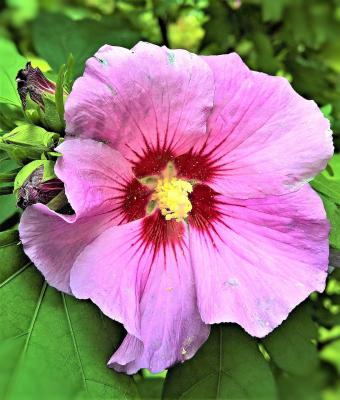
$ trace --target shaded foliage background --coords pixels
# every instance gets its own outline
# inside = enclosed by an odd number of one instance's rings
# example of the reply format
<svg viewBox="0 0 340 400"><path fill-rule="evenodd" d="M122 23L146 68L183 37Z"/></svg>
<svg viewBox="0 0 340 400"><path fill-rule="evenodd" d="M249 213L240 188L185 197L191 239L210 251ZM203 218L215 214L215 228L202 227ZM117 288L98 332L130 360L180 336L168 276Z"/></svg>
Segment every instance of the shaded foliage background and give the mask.
<svg viewBox="0 0 340 400"><path fill-rule="evenodd" d="M302 305L273 333L263 340L254 340L236 326L229 324L215 326L208 341L193 359L162 374L154 375L145 370L133 377L124 376L106 368L105 364L124 333L119 325L108 320L90 303L77 301L50 288L22 253L16 230L20 214L13 191L14 178L26 159L38 159L43 155L53 161L51 144L22 143L18 145L2 138L18 126L32 129L22 111L15 85L16 73L29 59L55 81L61 66L73 55L73 79L82 73L85 61L104 43L131 47L139 40L183 48L203 54L216 54L237 51L251 68L287 78L300 94L317 102L332 124L336 153L340 147L340 0L136 0L126 1L104 0L0 0L0 399L104 399L109 398L180 399L268 399L335 400L340 398L340 269L332 268L340 265L340 154L335 154L327 169L311 183L322 198L332 225L330 274L326 291L321 295L314 294Z"/></svg>

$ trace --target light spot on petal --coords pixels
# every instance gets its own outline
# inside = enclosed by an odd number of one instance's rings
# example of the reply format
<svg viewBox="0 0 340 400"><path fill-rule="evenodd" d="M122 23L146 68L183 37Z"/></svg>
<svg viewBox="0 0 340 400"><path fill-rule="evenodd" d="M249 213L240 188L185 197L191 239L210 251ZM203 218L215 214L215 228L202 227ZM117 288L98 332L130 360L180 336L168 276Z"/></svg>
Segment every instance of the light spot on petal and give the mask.
<svg viewBox="0 0 340 400"><path fill-rule="evenodd" d="M109 64L108 60L104 58L100 58L95 56L96 60L102 64L102 65L106 66L110 65Z"/></svg>
<svg viewBox="0 0 340 400"><path fill-rule="evenodd" d="M299 282L298 283L297 282L295 286L301 288L303 288L305 285L303 283Z"/></svg>
<svg viewBox="0 0 340 400"><path fill-rule="evenodd" d="M173 52L169 51L168 53L167 51L168 62L170 65L174 65L175 61L175 54Z"/></svg>
<svg viewBox="0 0 340 400"><path fill-rule="evenodd" d="M184 361L189 358L190 358L190 347L192 344L194 339L191 337L187 337L184 341L181 350L181 354L183 358Z"/></svg>
<svg viewBox="0 0 340 400"><path fill-rule="evenodd" d="M229 278L226 283L230 286L235 287L239 286L239 281L235 278Z"/></svg>
<svg viewBox="0 0 340 400"><path fill-rule="evenodd" d="M116 90L113 86L109 85L107 85L108 88L114 97L115 96L117 95L117 91Z"/></svg>

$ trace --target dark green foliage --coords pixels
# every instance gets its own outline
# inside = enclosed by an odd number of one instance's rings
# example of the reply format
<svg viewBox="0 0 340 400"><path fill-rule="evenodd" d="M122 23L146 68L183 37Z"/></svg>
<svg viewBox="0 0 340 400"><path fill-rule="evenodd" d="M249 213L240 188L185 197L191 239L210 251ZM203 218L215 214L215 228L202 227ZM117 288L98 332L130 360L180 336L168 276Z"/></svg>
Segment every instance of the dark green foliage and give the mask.
<svg viewBox="0 0 340 400"><path fill-rule="evenodd" d="M102 45L108 43L114 43L119 46L132 47L140 38L139 34L134 31L130 23L122 17L114 15L111 17L105 17L99 22L94 20L86 19L79 21L75 21L63 15L49 14L41 14L35 21L33 25L33 44L38 54L48 62L54 70L58 71L61 65L67 62L70 53L73 55L75 61L74 68L75 77L81 74L84 68L85 62Z"/></svg>
<svg viewBox="0 0 340 400"><path fill-rule="evenodd" d="M212 331L208 340L196 356L191 360L169 371L165 383L163 397L165 399L231 399L262 399L276 399L276 389L273 376L268 363L264 359L255 340L251 338L238 326L221 324L212 327Z"/></svg>
<svg viewBox="0 0 340 400"><path fill-rule="evenodd" d="M0 273L0 316L1 320L0 343L0 399L35 399L39 398L58 399L73 399L77 396L82 399L106 399L137 398L137 391L132 378L111 372L106 366L106 362L123 336L120 326L103 316L95 306L87 302L80 302L49 287L38 272L24 256L18 242L17 231L7 231L0 234L0 253L2 263Z"/></svg>

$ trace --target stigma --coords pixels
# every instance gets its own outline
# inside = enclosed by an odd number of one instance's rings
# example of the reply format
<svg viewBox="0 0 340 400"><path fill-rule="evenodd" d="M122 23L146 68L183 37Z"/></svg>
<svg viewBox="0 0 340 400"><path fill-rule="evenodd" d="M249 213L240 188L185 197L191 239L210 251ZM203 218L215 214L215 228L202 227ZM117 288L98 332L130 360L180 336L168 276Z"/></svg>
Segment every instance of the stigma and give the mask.
<svg viewBox="0 0 340 400"><path fill-rule="evenodd" d="M193 186L187 181L173 177L164 177L166 178L159 179L152 196L152 200L156 201L157 205L165 219L168 220L174 219L178 222L180 222L187 218L189 213L192 209L192 205L189 199L189 193L193 191Z"/></svg>

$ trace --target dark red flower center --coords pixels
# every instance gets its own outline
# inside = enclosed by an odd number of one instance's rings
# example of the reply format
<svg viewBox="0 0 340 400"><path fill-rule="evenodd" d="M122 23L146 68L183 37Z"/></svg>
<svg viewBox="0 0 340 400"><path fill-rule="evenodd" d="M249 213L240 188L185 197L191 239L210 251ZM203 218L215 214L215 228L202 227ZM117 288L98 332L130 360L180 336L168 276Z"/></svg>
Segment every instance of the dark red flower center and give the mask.
<svg viewBox="0 0 340 400"><path fill-rule="evenodd" d="M190 151L176 157L171 150L158 151L149 149L142 154L134 164L133 169L136 177L125 188L123 205L124 221L127 222L144 217L141 238L145 247L153 246L155 254L162 248L164 249L169 246L174 248L175 244L181 242L181 238L185 229L184 220L191 228L204 232L213 231L214 222L219 219L218 202L218 194L208 186L209 181L214 175L213 166L208 157L201 152L197 153ZM160 196L157 197L158 192L163 190L165 184L173 178L174 186L187 188L186 181L192 189L175 192L179 197L183 196L183 207L190 205L190 211L186 214L183 210L183 218L179 218ZM174 194L170 192L166 199L171 198Z"/></svg>

